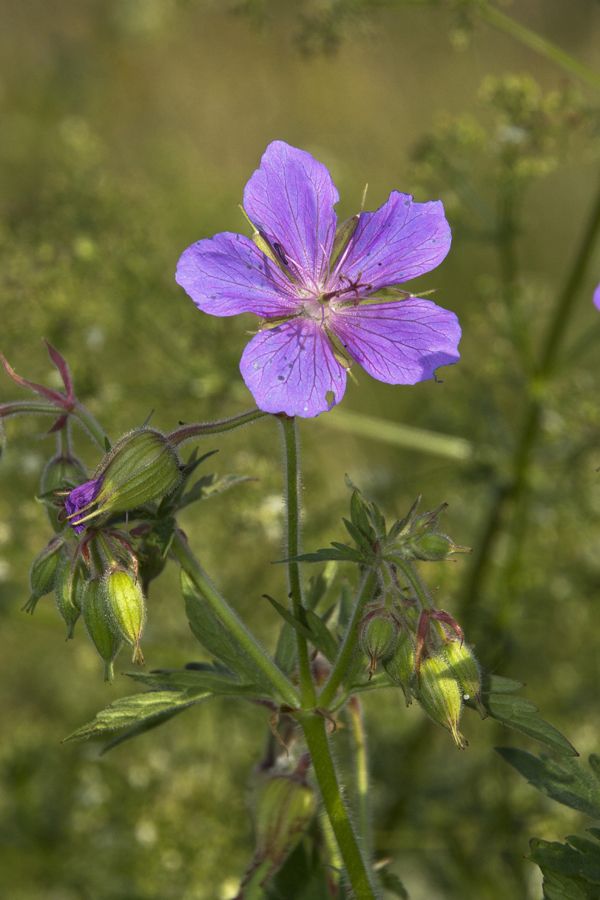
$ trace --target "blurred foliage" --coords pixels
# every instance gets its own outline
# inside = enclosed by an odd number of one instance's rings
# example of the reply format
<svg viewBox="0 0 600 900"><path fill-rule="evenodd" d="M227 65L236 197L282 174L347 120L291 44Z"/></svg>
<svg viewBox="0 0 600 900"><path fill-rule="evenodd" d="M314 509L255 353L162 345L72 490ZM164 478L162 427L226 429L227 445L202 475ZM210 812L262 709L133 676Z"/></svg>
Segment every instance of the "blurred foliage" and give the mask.
<svg viewBox="0 0 600 900"><path fill-rule="evenodd" d="M452 49L470 29L471 4L453 4L450 17L417 6L365 3L242 4L265 24L253 30L232 4L128 0L37 3L9 0L1 14L0 349L20 375L42 381L51 377L41 334L57 346L72 365L78 392L113 437L143 422L152 408L157 428L230 414L252 405L236 366L253 318L226 320L201 316L172 282L176 259L189 242L222 230L243 230L236 203L267 142L280 137L311 151L330 167L342 195L340 216L353 212L368 179L370 209L413 182L419 199L444 197L456 240L447 262L417 287L438 287L437 302L458 312L464 331L462 363L439 373L445 383L403 388L375 384L363 373L344 401L349 409L467 438L481 451L471 463L452 462L329 431L325 417L302 424L306 551L345 538L340 519L348 507L342 475L346 470L390 516L402 512L422 490L427 508L449 501L447 529L458 543L480 547L496 493L509 479L519 428L535 385L535 360L584 227L597 175L597 100L530 53L477 29L466 55ZM100 759L94 745L58 746L58 742L114 699L132 691L127 678L105 687L96 654L81 633L66 645L61 620L43 598L33 619L23 614L29 565L51 534L42 508L32 499L53 444L41 420L7 422L7 448L0 470L0 599L3 669L0 692L0 884L10 900L230 899L253 849L244 792L268 727L265 711L230 699L213 699ZM600 748L596 603L600 588L600 385L598 316L587 299L597 280L597 252L567 330L553 378L544 391L541 430L520 500L505 512L476 594L465 600L472 563L461 560L438 574L442 604L458 615L485 668L528 682L527 696L585 755ZM388 855L413 900L539 900L542 887L534 866L522 859L532 834L550 842L582 827L580 814L533 792L490 748L508 739L501 726L465 714L469 750L457 753L448 737L391 691L366 697L377 859ZM218 449L217 468L259 478L184 514L186 533L210 573L266 645L273 648L278 618L261 594L286 597L282 571L269 563L280 556L280 440L268 421L201 447ZM188 629L173 567L155 584L144 651L149 669L181 667L201 654ZM577 0L576 10L557 2L520 5L519 12L568 49L592 61L600 23L594 3ZM351 765L350 728L336 736L341 769ZM0 389L3 402L23 395L6 377ZM299 33L305 50L335 49L328 57L297 54ZM99 461L80 437L77 448L90 467Z"/></svg>

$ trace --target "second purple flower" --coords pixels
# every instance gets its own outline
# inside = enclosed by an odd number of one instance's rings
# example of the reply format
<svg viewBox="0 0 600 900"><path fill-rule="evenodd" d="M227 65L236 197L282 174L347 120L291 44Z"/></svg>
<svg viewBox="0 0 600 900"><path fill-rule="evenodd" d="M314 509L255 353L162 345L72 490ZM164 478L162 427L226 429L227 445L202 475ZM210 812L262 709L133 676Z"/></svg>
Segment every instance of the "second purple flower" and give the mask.
<svg viewBox="0 0 600 900"><path fill-rule="evenodd" d="M441 201L416 203L411 196L393 191L388 201L375 212L362 212L338 228L334 207L339 197L327 168L306 152L277 141L270 144L244 191L244 208L255 229L254 239L227 232L194 244L183 253L178 265L176 279L202 311L221 317L252 311L262 318L258 332L247 345L240 363L241 373L260 410L311 418L339 403L345 391L347 371L355 361L377 380L393 384L411 384L431 378L438 367L456 362L461 331L455 315L426 299L413 298L386 301L377 294L425 273L439 265L448 253L451 237Z"/></svg>

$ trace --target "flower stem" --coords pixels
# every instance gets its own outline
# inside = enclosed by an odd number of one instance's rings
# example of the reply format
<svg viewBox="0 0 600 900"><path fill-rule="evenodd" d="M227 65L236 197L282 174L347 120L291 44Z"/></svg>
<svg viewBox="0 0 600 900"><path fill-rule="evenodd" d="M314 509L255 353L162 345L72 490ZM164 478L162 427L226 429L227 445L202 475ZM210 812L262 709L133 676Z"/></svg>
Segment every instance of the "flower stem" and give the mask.
<svg viewBox="0 0 600 900"><path fill-rule="evenodd" d="M259 419L268 415L268 414L259 409L255 409L231 418L209 423L200 423L184 426L180 428L168 435L170 440L175 446L179 446L195 438L224 433L230 431Z"/></svg>
<svg viewBox="0 0 600 900"><path fill-rule="evenodd" d="M297 428L295 418L279 417L278 420L282 430L285 455L285 491L287 518L287 539L286 558L297 557L300 551L300 518L299 471ZM300 688L303 708L308 709L315 705L316 696L311 671L307 641L303 635L296 631ZM293 615L304 623L304 613L299 564L295 562L287 562L289 588Z"/></svg>
<svg viewBox="0 0 600 900"><path fill-rule="evenodd" d="M276 689L286 703L296 709L300 703L300 698L296 690L263 649L212 584L179 532L177 532L171 546L172 551L179 563L198 589L207 603L257 666Z"/></svg>
<svg viewBox="0 0 600 900"><path fill-rule="evenodd" d="M365 851L369 856L372 852L370 806L367 744L362 705L358 696L354 695L350 700L348 707L354 741L354 753L355 775L357 798L357 831Z"/></svg>
<svg viewBox="0 0 600 900"><path fill-rule="evenodd" d="M88 433L104 454L110 449L111 443L108 437L102 428L85 406L77 402L75 406L69 413L75 417Z"/></svg>
<svg viewBox="0 0 600 900"><path fill-rule="evenodd" d="M434 608L420 579L411 564L398 555L394 555L394 564L403 572L406 580L412 588L417 598L425 610L431 610Z"/></svg>
<svg viewBox="0 0 600 900"><path fill-rule="evenodd" d="M560 67L570 74L579 78L596 89L600 91L600 74L576 59L564 50L490 5L486 0L479 0L479 11L483 19L500 30L523 43Z"/></svg>
<svg viewBox="0 0 600 900"><path fill-rule="evenodd" d="M327 709L333 700L350 664L358 643L359 633L358 627L360 623L365 605L372 597L378 581L378 573L373 569L369 569L366 573L359 589L352 617L348 625L342 646L326 684L318 698L319 707Z"/></svg>
<svg viewBox="0 0 600 900"><path fill-rule="evenodd" d="M376 900L377 896L344 803L338 782L330 750L326 729L326 721L322 716L308 715L301 719L302 726L325 807L336 838L355 900Z"/></svg>

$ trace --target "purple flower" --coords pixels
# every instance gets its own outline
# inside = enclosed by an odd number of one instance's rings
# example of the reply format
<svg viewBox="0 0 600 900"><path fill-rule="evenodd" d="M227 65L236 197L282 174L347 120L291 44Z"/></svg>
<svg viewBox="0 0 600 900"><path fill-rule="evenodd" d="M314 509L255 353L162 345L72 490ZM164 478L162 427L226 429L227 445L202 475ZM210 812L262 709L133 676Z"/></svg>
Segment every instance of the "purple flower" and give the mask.
<svg viewBox="0 0 600 900"><path fill-rule="evenodd" d="M593 295L593 301L596 307L600 310L600 284L599 284L596 289Z"/></svg>
<svg viewBox="0 0 600 900"><path fill-rule="evenodd" d="M409 297L384 303L377 293L434 269L447 256L452 236L440 201L416 204L411 196L393 191L385 204L375 212L363 212L351 222L340 250L336 237L337 217L333 208L339 197L328 170L309 154L277 140L269 145L258 168L245 187L243 207L256 229L253 239L227 232L194 244L183 253L178 265L176 279L202 311L222 317L250 311L262 317L258 332L248 344L240 362L241 373L259 408L267 412L313 417L339 403L345 391L347 371L355 360L374 378L392 384L411 384L431 378L437 367L458 361L457 346L461 333L456 316L427 300Z"/></svg>
<svg viewBox="0 0 600 900"><path fill-rule="evenodd" d="M96 498L100 490L102 483L102 478L86 482L72 490L65 499L65 509L69 523L76 533L80 533L86 528L85 524L79 524L85 516L86 511Z"/></svg>

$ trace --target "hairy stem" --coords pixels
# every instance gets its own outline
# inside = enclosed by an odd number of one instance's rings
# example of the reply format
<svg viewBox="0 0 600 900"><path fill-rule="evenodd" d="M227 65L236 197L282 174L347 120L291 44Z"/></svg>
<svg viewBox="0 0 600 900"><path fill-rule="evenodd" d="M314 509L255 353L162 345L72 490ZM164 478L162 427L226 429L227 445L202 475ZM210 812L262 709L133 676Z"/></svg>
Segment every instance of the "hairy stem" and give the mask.
<svg viewBox="0 0 600 900"><path fill-rule="evenodd" d="M368 763L367 740L362 707L359 697L355 695L350 700L348 707L354 741L355 784L357 797L357 830L365 852L369 857L372 851Z"/></svg>
<svg viewBox="0 0 600 900"><path fill-rule="evenodd" d="M168 435L171 442L176 446L180 446L189 441L199 437L203 437L227 432L257 420L268 415L268 414L259 409L254 409L231 418L209 423L200 423L183 426Z"/></svg>
<svg viewBox="0 0 600 900"><path fill-rule="evenodd" d="M300 703L300 698L296 690L267 654L210 581L179 532L172 542L171 549L179 563L198 589L205 600L253 661L276 689L286 703L296 709Z"/></svg>
<svg viewBox="0 0 600 900"><path fill-rule="evenodd" d="M81 404L78 401L75 406L70 412L78 421L88 433L104 454L110 449L111 443L108 437L100 425L88 410Z"/></svg>
<svg viewBox="0 0 600 900"><path fill-rule="evenodd" d="M283 434L285 457L285 493L287 518L286 555L289 558L298 556L300 552L300 520L299 469L296 418L280 417L279 421ZM312 708L315 704L316 695L312 678L307 640L302 634L296 632L300 687L303 708ZM304 622L304 613L299 564L295 562L288 562L287 567L292 613L299 621Z"/></svg>
<svg viewBox="0 0 600 900"><path fill-rule="evenodd" d="M333 700L351 662L357 647L359 636L359 625L362 618L365 605L371 600L378 582L378 573L373 569L369 569L365 574L357 594L353 615L348 625L340 651L326 683L318 699L319 706L326 710Z"/></svg>
<svg viewBox="0 0 600 900"><path fill-rule="evenodd" d="M326 729L326 721L322 716L303 716L301 723L327 814L331 823L353 893L355 900L376 900L377 894L370 877L367 865L363 857L343 800L331 754Z"/></svg>

